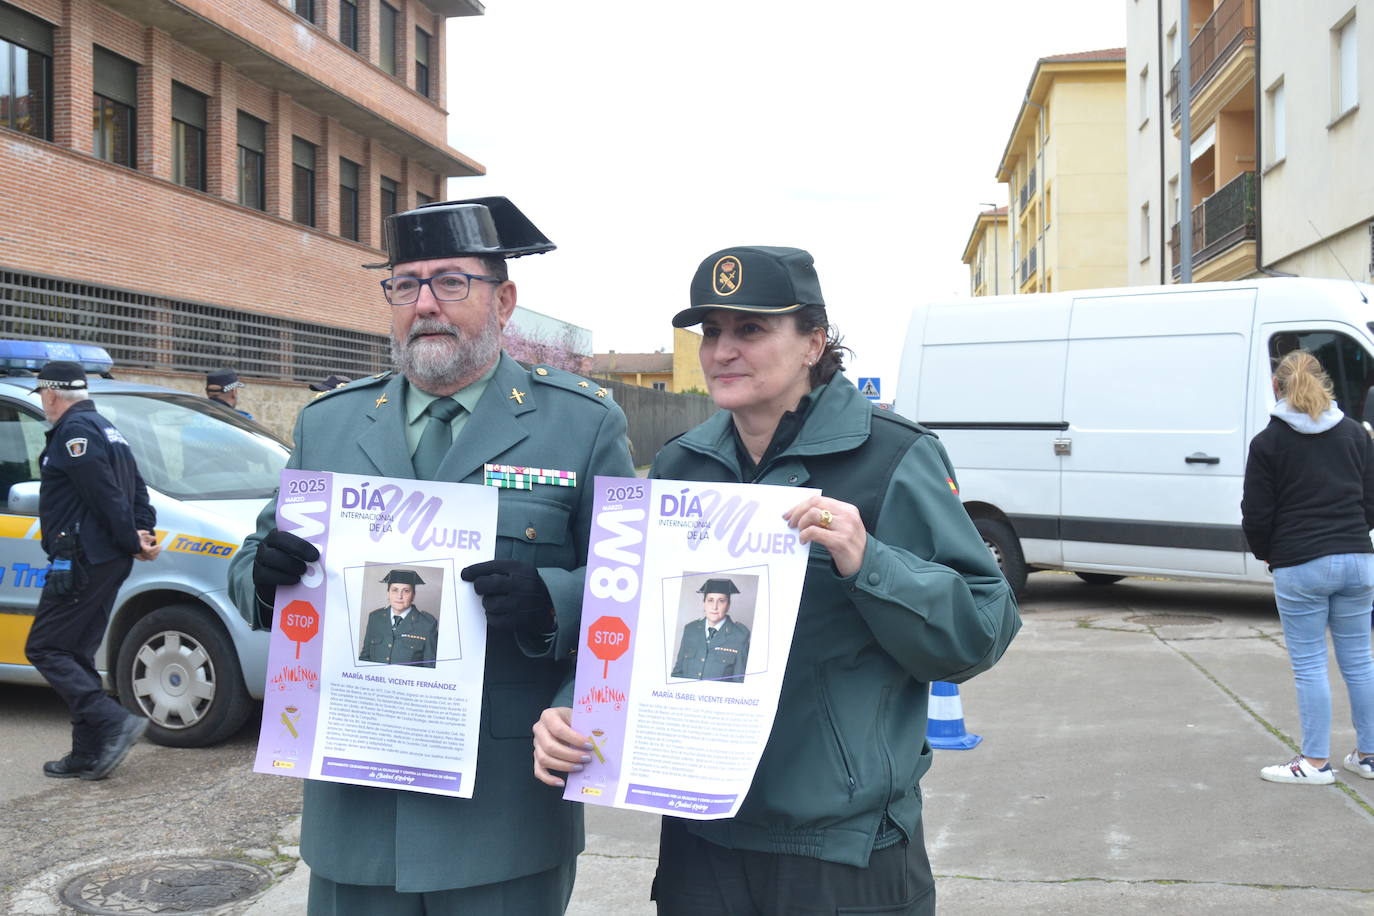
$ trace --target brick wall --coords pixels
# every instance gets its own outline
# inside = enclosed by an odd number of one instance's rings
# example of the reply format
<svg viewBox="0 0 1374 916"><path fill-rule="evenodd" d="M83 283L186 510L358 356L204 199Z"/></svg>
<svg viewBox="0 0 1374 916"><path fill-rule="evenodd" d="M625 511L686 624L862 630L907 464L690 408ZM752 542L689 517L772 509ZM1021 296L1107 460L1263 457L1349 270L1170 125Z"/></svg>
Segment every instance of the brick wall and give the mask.
<svg viewBox="0 0 1374 916"><path fill-rule="evenodd" d="M50 143L0 128L0 200L42 202L42 206L7 205L0 212L0 267L382 333L389 317L377 286L380 274L360 269L362 263L380 261L379 182L382 174L399 181L398 208L414 206L417 193L440 196L440 175L235 70L91 0L9 0L54 25L54 140ZM278 0L184 0L179 5L222 24L316 78L348 84L340 91L390 115L407 109L425 126L403 125L415 134L443 139L444 112L400 82L413 77L413 61L406 55L395 80L337 42L337 15L325 21L328 31L305 23ZM138 62L138 171L103 162L91 155L92 46L96 44ZM172 184L171 81L180 82L207 95L206 193ZM267 122L267 214L238 205L237 114L241 110ZM294 134L316 144L317 229L291 222L291 139ZM339 239L339 156L360 164L360 243ZM361 48L375 60L377 1L359 3ZM421 5L397 2L408 30L419 20L429 29L436 17ZM437 28L431 70L442 82Z"/></svg>

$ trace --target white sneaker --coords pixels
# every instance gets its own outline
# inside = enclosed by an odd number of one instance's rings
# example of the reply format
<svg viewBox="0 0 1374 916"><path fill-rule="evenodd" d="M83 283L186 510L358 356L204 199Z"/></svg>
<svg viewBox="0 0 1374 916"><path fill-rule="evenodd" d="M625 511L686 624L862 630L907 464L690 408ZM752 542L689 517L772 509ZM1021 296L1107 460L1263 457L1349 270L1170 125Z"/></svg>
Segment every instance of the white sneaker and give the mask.
<svg viewBox="0 0 1374 916"><path fill-rule="evenodd" d="M1353 751L1342 761L1345 769L1365 779L1374 779L1374 755L1368 755L1361 757L1357 751Z"/></svg>
<svg viewBox="0 0 1374 916"><path fill-rule="evenodd" d="M1272 782L1311 785L1326 785L1333 784L1335 780L1333 771L1329 763L1318 769L1309 764L1301 754L1286 763L1262 768L1260 774L1262 779Z"/></svg>

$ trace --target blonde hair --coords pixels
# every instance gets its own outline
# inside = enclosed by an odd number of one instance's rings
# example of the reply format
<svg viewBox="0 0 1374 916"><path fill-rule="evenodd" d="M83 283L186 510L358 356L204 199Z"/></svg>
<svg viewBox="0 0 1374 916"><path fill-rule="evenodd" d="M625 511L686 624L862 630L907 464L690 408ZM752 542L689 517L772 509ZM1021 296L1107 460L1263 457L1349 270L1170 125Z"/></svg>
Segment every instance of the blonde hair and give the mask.
<svg viewBox="0 0 1374 916"><path fill-rule="evenodd" d="M1309 351L1295 350L1284 355L1273 375L1281 395L1288 400L1290 406L1315 420L1330 407L1333 399L1333 384L1319 361Z"/></svg>

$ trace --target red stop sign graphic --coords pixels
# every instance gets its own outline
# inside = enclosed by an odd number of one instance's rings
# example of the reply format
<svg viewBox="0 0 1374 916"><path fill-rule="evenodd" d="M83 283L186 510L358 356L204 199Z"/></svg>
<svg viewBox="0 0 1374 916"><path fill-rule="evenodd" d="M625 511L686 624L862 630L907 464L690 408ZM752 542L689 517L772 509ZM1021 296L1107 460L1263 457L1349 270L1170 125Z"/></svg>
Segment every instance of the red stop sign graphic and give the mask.
<svg viewBox="0 0 1374 916"><path fill-rule="evenodd" d="M590 650L596 658L603 661L603 679L607 677L609 661L618 659L628 650L630 642L630 630L623 620L617 617L602 616L589 626L587 638Z"/></svg>
<svg viewBox="0 0 1374 916"><path fill-rule="evenodd" d="M298 599L291 602L281 610L281 631L296 643L295 659L300 659L301 645L317 635L319 628L319 614L310 602Z"/></svg>

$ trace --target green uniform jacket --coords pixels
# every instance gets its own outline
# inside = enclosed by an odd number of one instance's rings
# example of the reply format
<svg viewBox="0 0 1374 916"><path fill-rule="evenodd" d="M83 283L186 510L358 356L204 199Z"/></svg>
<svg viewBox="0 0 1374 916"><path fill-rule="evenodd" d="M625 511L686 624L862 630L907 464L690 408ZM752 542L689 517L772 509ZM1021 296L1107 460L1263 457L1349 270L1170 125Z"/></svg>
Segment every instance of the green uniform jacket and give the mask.
<svg viewBox="0 0 1374 916"><path fill-rule="evenodd" d="M749 628L735 622L728 616L722 620L715 636L708 642L703 618L685 625L679 652L670 676L698 679L742 682L747 668L750 634Z"/></svg>
<svg viewBox="0 0 1374 916"><path fill-rule="evenodd" d="M391 607L376 609L369 614L360 660L390 664L405 664L433 669L436 656L438 623L435 617L414 607L393 629Z"/></svg>
<svg viewBox="0 0 1374 916"><path fill-rule="evenodd" d="M596 475L633 477L623 412L608 396L597 397L598 386L553 368L526 370L504 354L480 401L440 466L435 479L482 484L484 462L576 471L577 487L535 484L532 490L500 489L495 555L534 563L552 593L558 629L552 643L521 647L509 633L489 633L475 792L472 800L312 780L305 781L301 847L304 860L322 876L339 883L390 886L407 893L478 886L547 870L574 858L583 848L582 806L561 801L561 790L538 783L532 775L531 728L567 674L580 632L580 612ZM391 375L355 382L309 402L298 416L289 468L415 478L404 432L404 379ZM274 524L275 503L267 504L259 517L258 527L232 561L229 574L230 595L248 620L256 615L251 569L258 542Z"/></svg>
<svg viewBox="0 0 1374 916"><path fill-rule="evenodd" d="M686 822L689 831L725 847L805 856L865 867L884 819L909 838L922 816L918 781L931 764L931 750L925 742L929 681L964 681L996 663L1019 628L1020 620L1013 595L959 500L947 456L934 435L902 417L872 407L842 375L824 386L793 443L762 468L758 483L820 487L824 495L858 505L869 533L862 564L855 576L839 577L826 550L813 544L776 720L750 790L735 819ZM650 475L667 479L736 482L742 480L728 412L721 412L662 448Z"/></svg>

